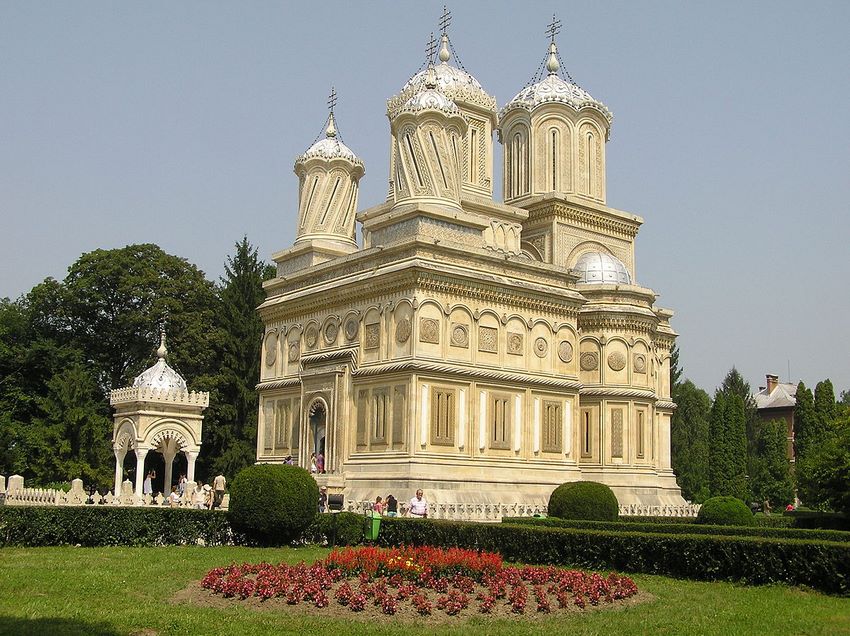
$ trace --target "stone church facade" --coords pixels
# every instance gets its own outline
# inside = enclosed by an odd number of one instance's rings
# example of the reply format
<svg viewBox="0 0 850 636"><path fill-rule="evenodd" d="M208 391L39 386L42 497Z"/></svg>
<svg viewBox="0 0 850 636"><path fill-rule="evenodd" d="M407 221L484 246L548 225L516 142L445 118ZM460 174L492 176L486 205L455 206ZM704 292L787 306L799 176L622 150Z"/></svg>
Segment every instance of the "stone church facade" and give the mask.
<svg viewBox="0 0 850 636"><path fill-rule="evenodd" d="M312 453L324 455L326 472L316 479L350 500L370 500L393 492L402 501L420 486L434 503L546 503L553 488L567 481L592 480L611 485L621 505L683 505L670 462L670 351L676 336L669 323L673 312L656 306L654 291L636 283L634 243L642 218L606 205L605 147L613 117L607 108L561 74L554 37L543 74L502 108L469 73L453 65L449 38L444 34L435 63L412 77L388 103L391 151L388 198L383 204L357 212L359 179L364 175L364 164L339 138L332 110L325 136L296 160L295 171L300 181L297 236L293 246L273 255L278 275L266 283L267 301L258 309L266 328L262 346L257 461L282 463L288 455L307 468ZM493 133L503 146L503 202L493 195ZM359 223L363 243L355 241Z"/></svg>

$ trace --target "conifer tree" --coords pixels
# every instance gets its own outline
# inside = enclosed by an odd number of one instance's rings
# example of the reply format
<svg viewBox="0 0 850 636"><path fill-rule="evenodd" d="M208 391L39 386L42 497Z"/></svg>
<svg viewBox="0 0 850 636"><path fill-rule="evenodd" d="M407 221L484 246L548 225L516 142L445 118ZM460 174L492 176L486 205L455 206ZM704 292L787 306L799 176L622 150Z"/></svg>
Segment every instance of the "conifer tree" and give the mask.
<svg viewBox="0 0 850 636"><path fill-rule="evenodd" d="M684 498L699 503L708 498L709 494L709 415L711 408L711 401L707 393L693 384L689 379L673 386L672 397L677 406L671 421L671 453L672 465Z"/></svg>
<svg viewBox="0 0 850 636"><path fill-rule="evenodd" d="M730 468L729 481L729 492L724 493L746 501L749 499L749 487L747 479L748 462L745 405L740 395L734 395L727 401L726 420L726 430L728 437L727 446L729 454L729 464Z"/></svg>
<svg viewBox="0 0 850 636"><path fill-rule="evenodd" d="M814 406L818 427L818 432L813 436L816 441L830 427L837 416L837 406L833 386L830 380L827 379L817 383L814 393Z"/></svg>
<svg viewBox="0 0 850 636"><path fill-rule="evenodd" d="M729 462L729 456L727 426L727 403L725 395L719 390L715 395L710 415L709 434L709 483L711 496L727 495L729 491L729 476L731 472L731 466Z"/></svg>
<svg viewBox="0 0 850 636"><path fill-rule="evenodd" d="M794 450L796 459L798 463L806 456L810 443L817 430L816 416L812 392L805 386L804 382L800 381L795 394L796 403L794 410Z"/></svg>
<svg viewBox="0 0 850 636"><path fill-rule="evenodd" d="M790 466L787 455L787 423L783 420L773 420L761 426L758 444L758 452L751 477L753 496L760 502L767 500L773 508L779 508L786 505L792 501L794 496L794 486Z"/></svg>

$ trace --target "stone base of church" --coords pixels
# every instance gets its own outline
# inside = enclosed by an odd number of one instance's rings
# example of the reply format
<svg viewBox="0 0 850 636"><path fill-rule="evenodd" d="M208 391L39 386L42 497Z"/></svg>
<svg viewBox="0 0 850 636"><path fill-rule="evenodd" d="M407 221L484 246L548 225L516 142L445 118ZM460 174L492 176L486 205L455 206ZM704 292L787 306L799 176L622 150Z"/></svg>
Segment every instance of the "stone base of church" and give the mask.
<svg viewBox="0 0 850 636"><path fill-rule="evenodd" d="M576 481L597 481L611 487L621 506L686 506L672 471L662 472L650 469L608 467L596 469L571 466L546 466L515 468L482 466L468 467L451 466L440 463L406 464L399 463L392 466L347 466L343 482L335 490L343 493L347 502L374 502L377 496L385 498L391 494L400 502L407 502L420 487L429 503L474 505L516 504L545 507L553 490L562 483Z"/></svg>

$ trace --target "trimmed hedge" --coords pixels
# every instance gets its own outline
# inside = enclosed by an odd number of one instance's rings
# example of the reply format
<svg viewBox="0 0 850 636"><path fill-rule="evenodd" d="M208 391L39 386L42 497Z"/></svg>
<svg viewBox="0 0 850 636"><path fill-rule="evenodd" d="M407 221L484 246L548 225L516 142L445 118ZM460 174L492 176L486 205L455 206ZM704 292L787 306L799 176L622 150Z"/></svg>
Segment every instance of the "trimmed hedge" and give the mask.
<svg viewBox="0 0 850 636"><path fill-rule="evenodd" d="M236 476L231 486L228 516L234 529L245 534L249 541L262 545L285 545L299 538L310 525L318 512L319 488L314 478L304 468L288 465L259 464L244 468Z"/></svg>
<svg viewBox="0 0 850 636"><path fill-rule="evenodd" d="M850 518L840 513L819 511L802 509L784 512L784 515L792 519L793 527L798 528L811 528L837 530L850 531Z"/></svg>
<svg viewBox="0 0 850 636"><path fill-rule="evenodd" d="M679 535L683 534L775 538L822 541L846 542L850 543L850 532L826 530L810 530L781 527L766 527L727 526L694 524L675 524L606 522L571 520L551 518L506 518L501 519L503 523L531 525L546 527L562 527L580 529Z"/></svg>
<svg viewBox="0 0 850 636"><path fill-rule="evenodd" d="M654 574L699 580L720 580L741 581L751 584L781 583L808 586L829 593L850 594L850 545L835 542L790 540L753 537L731 537L618 532L506 524L489 524L432 520L383 519L378 543L385 546L408 545L432 545L442 547L458 547L499 552L506 560L535 564L553 565Z"/></svg>
<svg viewBox="0 0 850 636"><path fill-rule="evenodd" d="M585 481L583 482L568 482L559 486L551 493L548 504L548 514L554 518L606 521L616 521L619 515L619 507L617 499L610 487L596 482Z"/></svg>
<svg viewBox="0 0 850 636"><path fill-rule="evenodd" d="M317 515L308 529L304 532L303 539L308 543L322 545L326 543L331 546L352 546L363 543L366 520L363 515L351 512L337 512Z"/></svg>
<svg viewBox="0 0 850 636"><path fill-rule="evenodd" d="M679 517L657 516L621 516L617 520L621 522L634 523L650 523L670 525L679 524L694 524L696 521L696 517Z"/></svg>
<svg viewBox="0 0 850 636"><path fill-rule="evenodd" d="M701 507L697 516L696 524L717 525L751 526L755 524L753 514L742 500L729 496L719 496L708 499Z"/></svg>
<svg viewBox="0 0 850 636"><path fill-rule="evenodd" d="M239 542L240 537L234 536L225 512L219 511L161 508L89 506L71 507L31 507L1 506L0 511L0 546L13 546L34 547L72 545L90 547L123 545L130 546L193 545L201 542L207 545L225 545Z"/></svg>

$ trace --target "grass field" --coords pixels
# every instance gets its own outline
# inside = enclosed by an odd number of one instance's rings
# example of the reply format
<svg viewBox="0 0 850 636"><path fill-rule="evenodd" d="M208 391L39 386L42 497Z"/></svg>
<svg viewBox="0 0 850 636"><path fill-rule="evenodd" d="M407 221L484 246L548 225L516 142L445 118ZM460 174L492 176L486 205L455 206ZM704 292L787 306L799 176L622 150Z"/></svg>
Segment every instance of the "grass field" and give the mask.
<svg viewBox="0 0 850 636"><path fill-rule="evenodd" d="M653 576L633 576L640 589L653 594L654 600L632 607L547 618L536 617L500 622L470 619L447 626L429 625L427 617L415 625L397 624L390 615L370 623L321 617L294 616L286 612L250 610L236 605L225 609L175 604L168 599L214 567L235 562L311 561L327 553L319 548L275 549L174 547L154 548L63 548L0 548L0 634L27 635L136 634L144 636L163 634L236 634L240 636L287 633L328 634L401 634L424 633L459 634L672 634L733 636L740 634L850 634L850 600L787 587L746 587L723 583L700 583Z"/></svg>

